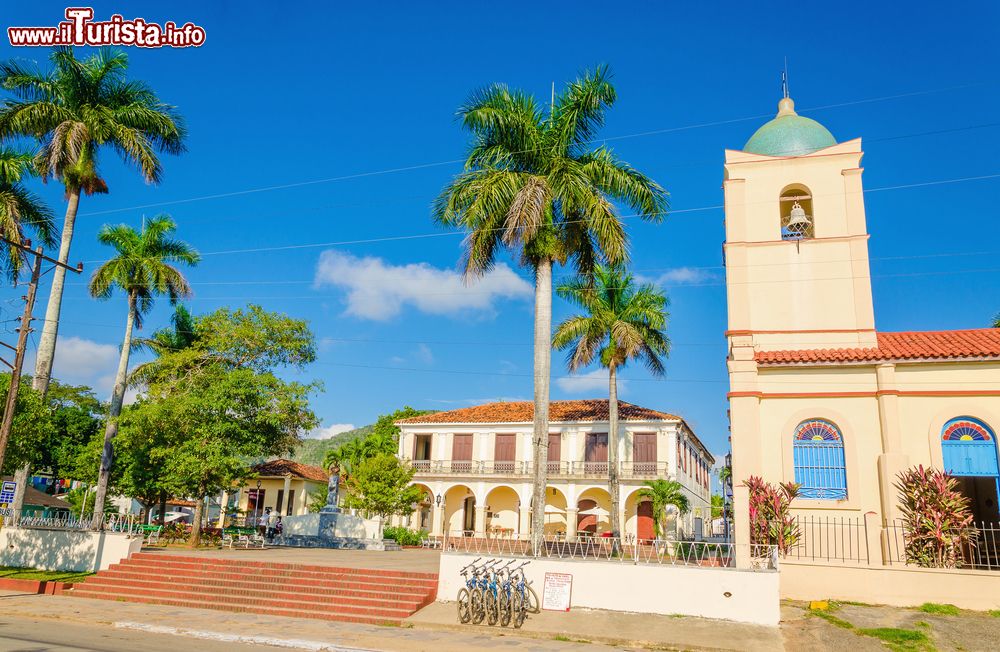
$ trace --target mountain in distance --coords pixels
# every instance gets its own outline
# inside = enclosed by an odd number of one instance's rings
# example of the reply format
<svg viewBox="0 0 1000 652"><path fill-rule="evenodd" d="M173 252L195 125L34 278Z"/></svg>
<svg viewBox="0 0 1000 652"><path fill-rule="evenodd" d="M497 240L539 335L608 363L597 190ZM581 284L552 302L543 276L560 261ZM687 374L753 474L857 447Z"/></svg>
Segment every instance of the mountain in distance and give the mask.
<svg viewBox="0 0 1000 652"><path fill-rule="evenodd" d="M372 432L375 424L371 424L340 433L325 439L304 439L290 458L296 461L305 464L322 467L324 458L327 451L335 448L351 440L363 438Z"/></svg>

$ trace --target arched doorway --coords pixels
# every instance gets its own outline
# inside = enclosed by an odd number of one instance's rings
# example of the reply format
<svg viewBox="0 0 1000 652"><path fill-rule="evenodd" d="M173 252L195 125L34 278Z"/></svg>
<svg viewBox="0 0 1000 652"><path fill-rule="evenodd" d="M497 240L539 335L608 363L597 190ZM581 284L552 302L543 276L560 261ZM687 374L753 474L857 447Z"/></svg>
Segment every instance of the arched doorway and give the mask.
<svg viewBox="0 0 1000 652"><path fill-rule="evenodd" d="M643 542L655 539L655 530L653 516L653 503L649 500L645 500L637 504L636 515L637 513L636 530L636 537L639 542Z"/></svg>
<svg viewBox="0 0 1000 652"><path fill-rule="evenodd" d="M471 489L464 485L454 485L444 493L444 528L450 536L458 536L473 531L475 527L475 515L476 503L474 495Z"/></svg>
<svg viewBox="0 0 1000 652"><path fill-rule="evenodd" d="M577 501L577 532L594 535L603 533L611 530L610 515L611 500L608 491L600 488L591 488L582 492Z"/></svg>
<svg viewBox="0 0 1000 652"><path fill-rule="evenodd" d="M1000 521L1000 509L997 504L1000 493L1000 470L995 433L985 422L973 417L964 416L951 419L942 427L942 450L944 469L958 479L960 491L968 498L976 523L994 523Z"/></svg>

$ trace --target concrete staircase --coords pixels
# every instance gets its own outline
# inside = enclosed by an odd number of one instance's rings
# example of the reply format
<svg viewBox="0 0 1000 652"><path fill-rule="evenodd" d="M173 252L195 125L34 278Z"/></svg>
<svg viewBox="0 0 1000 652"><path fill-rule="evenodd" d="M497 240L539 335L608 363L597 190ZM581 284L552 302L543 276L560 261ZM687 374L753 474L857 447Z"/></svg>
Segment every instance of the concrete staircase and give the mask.
<svg viewBox="0 0 1000 652"><path fill-rule="evenodd" d="M403 619L435 600L438 574L364 568L354 568L252 561L159 553L136 553L130 558L75 585L66 595L78 597L295 617L374 624L399 625Z"/></svg>

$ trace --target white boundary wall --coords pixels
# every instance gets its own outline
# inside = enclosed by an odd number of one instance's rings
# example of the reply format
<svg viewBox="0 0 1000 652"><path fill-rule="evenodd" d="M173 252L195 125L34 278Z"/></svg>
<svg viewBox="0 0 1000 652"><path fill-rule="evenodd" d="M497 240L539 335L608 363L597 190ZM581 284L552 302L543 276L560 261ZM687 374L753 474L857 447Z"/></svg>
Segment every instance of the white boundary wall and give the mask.
<svg viewBox="0 0 1000 652"><path fill-rule="evenodd" d="M525 569L527 578L541 599L545 573L566 573L573 576L571 608L588 608L628 612L706 617L777 627L780 617L779 594L779 574L775 571L741 571L737 569L626 563L614 561L583 560L533 559ZM463 583L459 570L476 559L477 555L454 553L441 553L438 601L454 601Z"/></svg>
<svg viewBox="0 0 1000 652"><path fill-rule="evenodd" d="M84 572L103 570L140 550L143 537L118 533L32 528L21 528L6 526L0 529L0 566L27 567L43 570Z"/></svg>

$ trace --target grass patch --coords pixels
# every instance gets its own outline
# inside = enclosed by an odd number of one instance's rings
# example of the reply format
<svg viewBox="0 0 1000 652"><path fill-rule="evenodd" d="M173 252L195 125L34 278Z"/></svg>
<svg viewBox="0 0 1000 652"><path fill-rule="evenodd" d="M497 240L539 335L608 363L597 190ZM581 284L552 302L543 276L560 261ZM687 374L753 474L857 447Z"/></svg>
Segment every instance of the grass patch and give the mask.
<svg viewBox="0 0 1000 652"><path fill-rule="evenodd" d="M879 639L892 650L899 652L920 651L934 649L926 633L914 630L897 628L872 628L857 630L859 634Z"/></svg>
<svg viewBox="0 0 1000 652"><path fill-rule="evenodd" d="M41 581L52 581L72 583L81 581L94 574L87 572L53 571L43 571L31 568L7 567L0 567L0 578L17 579Z"/></svg>
<svg viewBox="0 0 1000 652"><path fill-rule="evenodd" d="M1000 610L992 610L987 612L989 616L1000 618Z"/></svg>
<svg viewBox="0 0 1000 652"><path fill-rule="evenodd" d="M924 613L942 615L961 615L961 610L957 607L951 604L923 603L918 609Z"/></svg>
<svg viewBox="0 0 1000 652"><path fill-rule="evenodd" d="M852 623L837 617L828 612L813 610L810 613L825 620L831 624L838 627L849 630L853 630L854 626Z"/></svg>

